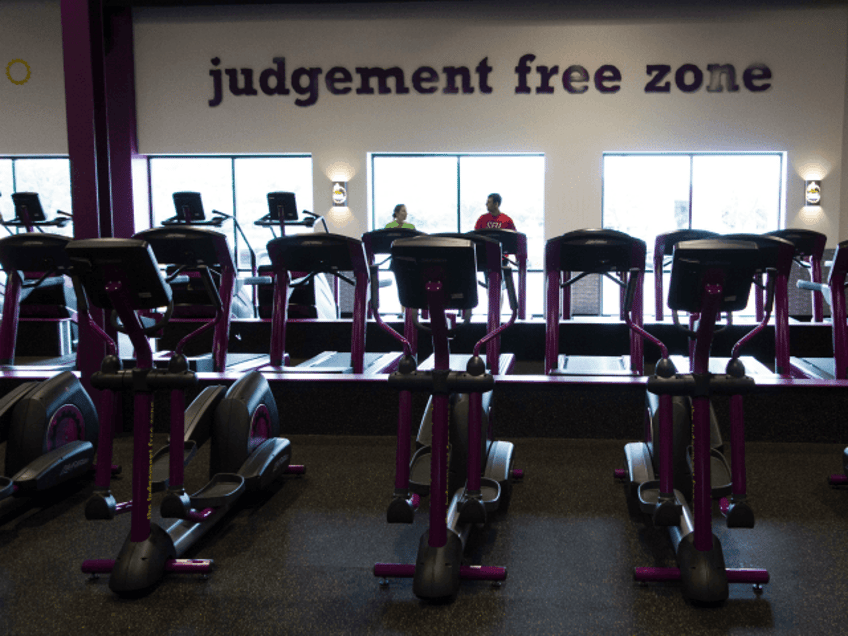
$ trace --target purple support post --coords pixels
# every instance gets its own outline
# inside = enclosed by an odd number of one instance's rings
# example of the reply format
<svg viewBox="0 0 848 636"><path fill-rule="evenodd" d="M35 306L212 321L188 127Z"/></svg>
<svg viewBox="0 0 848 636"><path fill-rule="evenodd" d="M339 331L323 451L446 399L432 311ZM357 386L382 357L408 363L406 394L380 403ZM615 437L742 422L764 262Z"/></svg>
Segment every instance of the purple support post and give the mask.
<svg viewBox="0 0 848 636"><path fill-rule="evenodd" d="M399 412L397 430L396 473L395 490L408 492L409 488L410 457L411 451L411 429L412 407L412 395L410 391L400 391L399 402Z"/></svg>
<svg viewBox="0 0 848 636"><path fill-rule="evenodd" d="M22 279L18 271L9 272L5 289L2 313L2 322L0 322L0 364L9 365L14 364L18 326Z"/></svg>
<svg viewBox="0 0 848 636"><path fill-rule="evenodd" d="M788 292L788 276L784 273L777 273L774 301L775 333L775 369L778 374L787 377L791 377L790 352L789 323ZM762 297L758 292L757 297Z"/></svg>
<svg viewBox="0 0 848 636"><path fill-rule="evenodd" d="M835 364L835 379L848 379L848 325L846 325L846 304L844 288L845 276L834 276L832 271L829 282L831 297L832 336Z"/></svg>
<svg viewBox="0 0 848 636"><path fill-rule="evenodd" d="M518 239L518 248L516 256L516 260L518 265L518 318L522 320L526 319L526 297L527 275L527 263L528 259L527 250L527 240L525 234L519 234Z"/></svg>
<svg viewBox="0 0 848 636"><path fill-rule="evenodd" d="M275 272L275 279L272 316L272 325L270 347L270 366L283 366L285 353L288 299L289 272L283 269Z"/></svg>
<svg viewBox="0 0 848 636"><path fill-rule="evenodd" d="M644 375L644 340L638 332L631 329L629 334L630 342L631 371L637 375ZM635 276L637 276L637 280L632 309L631 310L633 323L640 327L643 325L643 285L644 271L639 271ZM624 309L624 304L622 301L622 313ZM621 318L626 321L625 317Z"/></svg>
<svg viewBox="0 0 848 636"><path fill-rule="evenodd" d="M175 389L171 391L170 416L170 422L169 483L171 488L178 489L183 487L184 479L184 454L185 394L182 389Z"/></svg>
<svg viewBox="0 0 848 636"><path fill-rule="evenodd" d="M743 399L742 395L732 395L730 399L731 445L732 492L734 497L739 496L743 497L747 494L746 477L745 452L744 413Z"/></svg>
<svg viewBox="0 0 848 636"><path fill-rule="evenodd" d="M501 264L498 262L496 267L489 270L488 303L487 332L491 332L497 329L500 324L501 285L502 277ZM499 368L500 338L493 338L486 345L487 366L493 374L499 374Z"/></svg>
<svg viewBox="0 0 848 636"><path fill-rule="evenodd" d="M431 497L429 521L429 546L434 547L444 547L447 542L447 529L446 518L449 495L447 485L448 458L449 396L445 394L433 394L433 407L431 441ZM431 319L432 338L434 349L434 372L449 370L449 361L448 338L444 303L441 282L429 282L426 286L427 296Z"/></svg>
<svg viewBox="0 0 848 636"><path fill-rule="evenodd" d="M712 547L711 512L710 407L709 396L696 396L692 398L693 408L694 501L693 506L694 528L694 547L700 551L709 551ZM709 283L704 288L702 305L695 346L695 355L693 361L693 373L701 375L709 372L709 355L714 333L722 291L721 284Z"/></svg>
<svg viewBox="0 0 848 636"><path fill-rule="evenodd" d="M665 241L665 235L661 234L656 237L655 242L653 258L655 297L655 316L657 321L662 321L664 317L664 309L663 268Z"/></svg>
<svg viewBox="0 0 848 636"><path fill-rule="evenodd" d="M547 269L546 274L546 330L545 353L545 374L549 374L557 367L559 346L560 296L562 290L560 285L561 275L558 270Z"/></svg>
<svg viewBox="0 0 848 636"><path fill-rule="evenodd" d="M404 308L404 334L410 345L412 355L417 355L418 331L414 323L414 314L417 310L409 308Z"/></svg>
<svg viewBox="0 0 848 636"><path fill-rule="evenodd" d="M822 295L812 291L813 322L824 322L823 301ZM822 266L821 257L817 255L810 256L811 274L811 278L813 283L822 283Z"/></svg>
<svg viewBox="0 0 848 636"><path fill-rule="evenodd" d="M468 431L467 488L470 493L475 494L480 493L481 483L481 450L482 406L482 393L474 392L469 394Z"/></svg>
<svg viewBox="0 0 848 636"><path fill-rule="evenodd" d="M659 399L659 440L654 440L654 446L659 441L659 462L660 484L660 495L664 497L673 497L674 486L673 481L673 399L671 395L661 395ZM646 426L650 434L650 426ZM649 435L646 439L651 439Z"/></svg>
<svg viewBox="0 0 848 636"><path fill-rule="evenodd" d="M366 338L366 309L368 289L368 274L367 267L363 270L354 272L355 283L351 341L351 364L354 374L361 374L364 370L364 365Z"/></svg>
<svg viewBox="0 0 848 636"><path fill-rule="evenodd" d="M221 283L219 295L222 302L222 315L217 316L214 325L213 343L212 348L214 371L221 372L225 370L232 313L231 313L236 274L234 270L224 266L221 273Z"/></svg>
<svg viewBox="0 0 848 636"><path fill-rule="evenodd" d="M133 470L132 483L132 501L133 501L130 539L134 542L144 542L149 536L152 499L151 490L150 459L153 450L152 439L152 393L138 391L134 396ZM140 503L146 501L146 506Z"/></svg>
<svg viewBox="0 0 848 636"><path fill-rule="evenodd" d="M700 551L709 551L712 547L711 512L711 477L710 454L709 409L709 397L696 397L692 399L693 407L694 503L693 507L694 525L694 547Z"/></svg>

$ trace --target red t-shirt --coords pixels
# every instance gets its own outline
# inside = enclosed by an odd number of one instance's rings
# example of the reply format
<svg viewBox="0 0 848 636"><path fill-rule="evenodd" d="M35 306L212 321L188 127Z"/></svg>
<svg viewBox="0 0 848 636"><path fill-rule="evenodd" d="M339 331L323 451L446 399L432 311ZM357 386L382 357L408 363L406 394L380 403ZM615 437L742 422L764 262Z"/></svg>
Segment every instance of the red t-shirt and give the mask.
<svg viewBox="0 0 848 636"><path fill-rule="evenodd" d="M474 228L475 230L488 229L500 229L517 230L512 219L502 212L496 217L487 212L479 217Z"/></svg>

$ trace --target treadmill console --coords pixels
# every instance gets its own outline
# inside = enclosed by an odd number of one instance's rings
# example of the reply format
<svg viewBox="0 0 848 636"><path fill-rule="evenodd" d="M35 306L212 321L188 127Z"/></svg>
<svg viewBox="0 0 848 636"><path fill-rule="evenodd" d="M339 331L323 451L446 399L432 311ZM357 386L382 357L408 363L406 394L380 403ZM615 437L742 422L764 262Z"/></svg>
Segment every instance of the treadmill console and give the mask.
<svg viewBox="0 0 848 636"><path fill-rule="evenodd" d="M570 232L548 242L548 251L553 246L559 246L559 263L548 264L548 269L559 269L559 271L596 273L623 272L635 268L644 270L647 250L645 242L622 232L606 229L590 229Z"/></svg>
<svg viewBox="0 0 848 636"><path fill-rule="evenodd" d="M397 284L400 303L405 307L420 309L428 309L426 286L429 282L442 282L446 309L469 309L477 306L477 267L474 242L467 239L423 235L419 237L397 240L391 245L392 268Z"/></svg>
<svg viewBox="0 0 848 636"><path fill-rule="evenodd" d="M136 239L103 238L71 241L66 248L71 263L72 273L83 285L92 304L102 309L113 309L112 303L106 291L107 284L119 283L134 310L147 310L167 306L172 300L171 289L162 276L151 246L145 241Z"/></svg>
<svg viewBox="0 0 848 636"><path fill-rule="evenodd" d="M705 239L678 243L674 251L668 298L668 308L694 313L700 312L704 287L711 283L718 283L722 285L723 296L718 310L724 312L741 310L747 306L752 281L761 261L756 243L718 239Z"/></svg>

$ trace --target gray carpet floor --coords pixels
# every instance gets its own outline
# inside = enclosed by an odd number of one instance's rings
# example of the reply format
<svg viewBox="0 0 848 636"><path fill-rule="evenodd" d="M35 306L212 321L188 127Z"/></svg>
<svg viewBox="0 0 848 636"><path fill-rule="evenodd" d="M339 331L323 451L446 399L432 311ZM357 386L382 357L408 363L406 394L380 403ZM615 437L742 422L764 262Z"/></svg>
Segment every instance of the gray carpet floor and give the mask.
<svg viewBox="0 0 848 636"><path fill-rule="evenodd" d="M729 567L767 567L772 581L758 594L748 585L731 586L731 599L720 607L698 607L686 602L675 584L645 585L633 583L633 567L673 563L666 534L629 513L623 486L614 482L612 469L623 466L623 440L522 439L516 442L516 464L526 470L525 482L515 487L511 508L474 537L467 552L471 563L508 566L509 578L500 588L481 582L463 583L457 598L450 604L426 604L413 596L411 580L393 580L386 589L371 575L375 561L411 562L426 524L426 503L413 526L387 525L384 513L392 491L395 441L389 437L293 436L294 461L308 466L305 477L285 477L266 497L254 499L230 515L187 556L215 558L216 569L208 579L193 575L169 575L145 598L120 599L109 591L107 576L91 580L79 570L85 558L114 558L129 531L128 514L110 522L87 522L82 513L91 485L76 486L54 504L4 513L0 527L0 634L115 634L202 635L227 634L427 634L672 634L845 634L848 611L848 490L828 488L825 475L840 469L841 446L758 443L748 445L749 490L758 521L755 529L727 531L718 513L713 520ZM188 474L189 486L200 487L207 456L201 451ZM131 440L124 436L116 442L116 458L128 471ZM129 496L129 475L113 481L118 499Z"/></svg>

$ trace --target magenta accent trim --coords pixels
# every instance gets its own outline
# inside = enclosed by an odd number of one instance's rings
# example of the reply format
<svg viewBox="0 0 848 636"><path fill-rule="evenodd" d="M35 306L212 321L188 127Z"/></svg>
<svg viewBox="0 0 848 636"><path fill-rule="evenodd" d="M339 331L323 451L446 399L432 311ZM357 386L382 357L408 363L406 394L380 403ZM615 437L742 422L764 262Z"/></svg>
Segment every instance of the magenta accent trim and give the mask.
<svg viewBox="0 0 848 636"><path fill-rule="evenodd" d="M414 314L417 310L409 308L404 308L404 334L409 344L411 355L417 355L418 349L418 331L414 323Z"/></svg>
<svg viewBox="0 0 848 636"><path fill-rule="evenodd" d="M487 332L494 332L500 324L500 305L501 301L502 265L498 256L496 267L492 268L492 259L490 253L489 264L488 303ZM494 373L498 372L499 366L500 342L498 338L492 337L486 343L486 360L488 368ZM474 355L479 355L479 348L475 346ZM501 250L489 249L488 252L498 252Z"/></svg>
<svg viewBox="0 0 848 636"><path fill-rule="evenodd" d="M664 301L663 268L666 234L659 234L655 239L653 258L654 281L655 293L655 317L658 322L664 320Z"/></svg>
<svg viewBox="0 0 848 636"><path fill-rule="evenodd" d="M165 564L165 571L172 573L207 573L211 571L215 562L210 559L169 559Z"/></svg>
<svg viewBox="0 0 848 636"><path fill-rule="evenodd" d="M668 358L668 350L665 344L654 336L649 333L643 328L640 314L638 324L626 315L624 319L625 323L631 331L631 367L633 364L633 355L634 351L639 351L633 348L634 337L641 343L643 338L646 338L660 349L662 358ZM638 358L641 363L641 368L637 375L644 375L644 354L640 352ZM637 293L641 303L641 293L637 289ZM643 351L643 346L638 349ZM634 311L635 309L635 299L634 301Z"/></svg>
<svg viewBox="0 0 848 636"><path fill-rule="evenodd" d="M420 505L420 496L417 494L412 494L409 500L413 507L413 508L417 509Z"/></svg>
<svg viewBox="0 0 848 636"><path fill-rule="evenodd" d="M449 395L437 394L432 396L433 402L431 449L431 475L430 490L431 496L429 522L429 546L434 547L441 547L447 544L447 530L446 519L449 496L453 493L448 493L447 475L448 469L448 429Z"/></svg>
<svg viewBox="0 0 848 636"><path fill-rule="evenodd" d="M109 559L92 559L90 560L85 560L81 566L81 572L88 574L110 574L114 568L115 560Z"/></svg>
<svg viewBox="0 0 848 636"><path fill-rule="evenodd" d="M731 449L732 483L732 491L734 495L745 495L747 491L745 453L744 408L742 395L732 395L730 399Z"/></svg>
<svg viewBox="0 0 848 636"><path fill-rule="evenodd" d="M673 496L674 485L673 480L673 420L673 400L671 395L661 395L659 399L659 461L660 483L660 494L664 496Z"/></svg>
<svg viewBox="0 0 848 636"><path fill-rule="evenodd" d="M460 578L464 580L493 581L502 581L507 579L507 571L505 567L491 566L460 566Z"/></svg>
<svg viewBox="0 0 848 636"><path fill-rule="evenodd" d="M639 376L644 375L644 343L641 335L631 330L629 335L630 339L630 357L631 371ZM644 307L643 295L644 271L639 271L634 275L638 276L631 311L634 324L642 328ZM625 304L622 297L621 306L622 319L626 321L625 308ZM625 292L622 287L622 294ZM631 272L629 275L634 276Z"/></svg>
<svg viewBox="0 0 848 636"><path fill-rule="evenodd" d="M627 478L628 478L628 471L625 469L614 469L614 480L623 480Z"/></svg>
<svg viewBox="0 0 848 636"><path fill-rule="evenodd" d="M728 583L759 584L764 584L769 583L770 579L768 571L764 569L742 568L730 568L726 570Z"/></svg>
<svg viewBox="0 0 848 636"><path fill-rule="evenodd" d="M386 332L396 340L400 342L403 348L405 355L411 356L415 354L412 343L412 339L408 340L399 334L390 326L384 321L377 311L373 317L378 326ZM408 336L410 329L415 336L414 340L417 348L417 330L412 322L410 311L414 310L406 309L405 332Z"/></svg>
<svg viewBox="0 0 848 636"><path fill-rule="evenodd" d="M129 501L127 502L121 502L116 505L116 515L124 514L131 511L133 507L133 501Z"/></svg>
<svg viewBox="0 0 848 636"><path fill-rule="evenodd" d="M822 283L822 254L810 256L811 272L811 278L814 283ZM821 294L812 292L813 318L814 322L824 322L823 302L823 298Z"/></svg>
<svg viewBox="0 0 848 636"><path fill-rule="evenodd" d="M829 483L832 485L848 485L848 476L841 474L834 474L829 477Z"/></svg>
<svg viewBox="0 0 848 636"><path fill-rule="evenodd" d="M354 303L352 319L351 348L351 364L354 374L361 374L364 370L364 363L366 336L366 308L368 289L368 272L366 264L365 269L358 269L354 271L355 284L354 297ZM362 244L357 244L364 263L364 254ZM352 252L352 261L355 267L357 263L356 254Z"/></svg>
<svg viewBox="0 0 848 636"><path fill-rule="evenodd" d="M510 472L510 477L515 480L521 480L523 479L525 474L523 469L512 469Z"/></svg>
<svg viewBox="0 0 848 636"><path fill-rule="evenodd" d="M719 502L719 508L721 513L726 517L729 513L731 507L730 500L726 497L722 497Z"/></svg>
<svg viewBox="0 0 848 636"><path fill-rule="evenodd" d="M694 528L694 547L701 552L709 551L712 547L711 514L711 469L710 460L709 397L693 397L693 412L694 498L693 506Z"/></svg>
<svg viewBox="0 0 848 636"><path fill-rule="evenodd" d="M206 508L202 510L189 510L186 516L186 520L194 522L203 522L208 518L214 513L216 509L212 508Z"/></svg>
<svg viewBox="0 0 848 636"><path fill-rule="evenodd" d="M703 297L701 304L702 309L698 323L697 335L695 341L694 356L692 362L692 373L703 374L709 372L709 360L711 348L722 290L721 285L716 283L707 283L704 288Z"/></svg>
<svg viewBox="0 0 848 636"><path fill-rule="evenodd" d="M289 465L284 472L286 474L296 474L298 475L306 473L306 467L303 465Z"/></svg>
<svg viewBox="0 0 848 636"><path fill-rule="evenodd" d="M782 376L791 376L790 353L789 322L788 293L788 278L784 273L779 273L776 280L774 304L775 328L775 371Z"/></svg>
<svg viewBox="0 0 848 636"><path fill-rule="evenodd" d="M517 250L516 259L518 266L518 317L522 320L526 320L526 300L527 294L526 290L527 284L527 264L528 260L527 245L527 239L526 235L522 233L518 233Z"/></svg>
<svg viewBox="0 0 848 636"><path fill-rule="evenodd" d="M396 470L395 489L408 492L409 488L410 457L411 447L412 403L412 396L410 391L400 391L399 404L399 411L397 427Z"/></svg>
<svg viewBox="0 0 848 636"><path fill-rule="evenodd" d="M375 577L396 578L410 578L414 577L415 569L415 565L406 564L378 563L373 566L373 573Z"/></svg>
<svg viewBox="0 0 848 636"><path fill-rule="evenodd" d="M22 280L19 271L7 272L7 281L5 287L2 317L0 324L0 364L14 365L19 316L19 312Z"/></svg>
<svg viewBox="0 0 848 636"><path fill-rule="evenodd" d="M273 300L272 321L270 348L270 365L275 366L282 366L284 362L286 339L286 329L287 319L289 278L288 271L284 269L275 269L274 274L275 280Z"/></svg>
<svg viewBox="0 0 848 636"><path fill-rule="evenodd" d="M511 317L507 323L499 326L496 323L494 330L484 336L481 340L477 342L473 350L473 354L477 356L482 345L499 338L499 335L515 323L517 316L517 312L513 310ZM498 358L498 365L489 362L488 366L493 373L500 373L499 358Z"/></svg>
<svg viewBox="0 0 848 636"><path fill-rule="evenodd" d="M545 356L545 375L550 374L557 366L558 362L560 306L562 290L560 286L561 282L561 274L555 270L547 270L546 275L546 325ZM569 293L567 288L564 293ZM549 246L547 250L553 250Z"/></svg>
<svg viewBox="0 0 848 636"><path fill-rule="evenodd" d="M835 362L835 379L848 379L848 325L846 325L846 303L844 287L846 276L846 271L845 267L847 259L839 253L842 248L844 256L847 247L841 243L837 248L834 258L828 282L831 296L832 332L833 347Z"/></svg>
<svg viewBox="0 0 848 636"><path fill-rule="evenodd" d="M169 487L174 488L182 488L184 483L184 460L185 394L182 389L171 390L170 418L169 461Z"/></svg>
<svg viewBox="0 0 848 636"><path fill-rule="evenodd" d="M475 392L469 394L468 433L467 481L467 490L475 493L480 491L481 473L482 393Z"/></svg>

